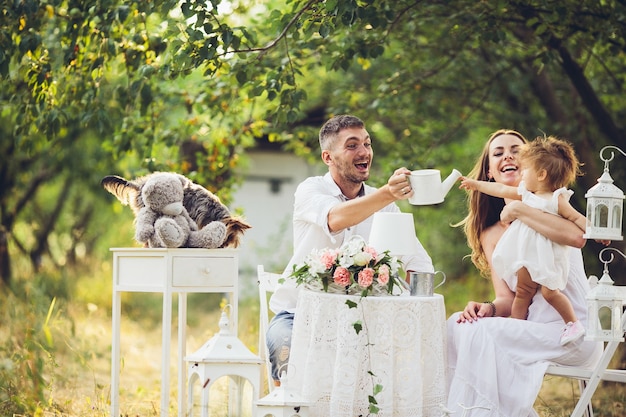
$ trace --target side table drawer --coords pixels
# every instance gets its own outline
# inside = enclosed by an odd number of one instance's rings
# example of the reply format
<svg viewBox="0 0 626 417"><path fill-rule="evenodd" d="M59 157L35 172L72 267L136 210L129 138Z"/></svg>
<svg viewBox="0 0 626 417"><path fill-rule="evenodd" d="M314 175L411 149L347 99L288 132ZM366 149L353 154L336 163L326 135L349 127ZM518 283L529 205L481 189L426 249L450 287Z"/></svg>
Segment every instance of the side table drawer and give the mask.
<svg viewBox="0 0 626 417"><path fill-rule="evenodd" d="M237 271L235 259L231 257L200 257L174 256L172 259L173 277L172 286L177 287L190 287L223 286L225 287L234 286L237 278Z"/></svg>
<svg viewBox="0 0 626 417"><path fill-rule="evenodd" d="M117 279L116 285L123 286L130 286L140 288L145 287L145 288L157 286L162 288L166 282L167 263L165 257L147 256L118 256L117 270L114 275Z"/></svg>

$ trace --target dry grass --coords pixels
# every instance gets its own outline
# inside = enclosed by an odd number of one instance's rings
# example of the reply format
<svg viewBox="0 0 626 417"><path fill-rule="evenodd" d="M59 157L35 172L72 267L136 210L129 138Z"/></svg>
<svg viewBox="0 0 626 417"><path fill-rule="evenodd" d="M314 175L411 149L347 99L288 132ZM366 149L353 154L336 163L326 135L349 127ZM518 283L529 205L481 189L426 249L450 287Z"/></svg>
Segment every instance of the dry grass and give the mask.
<svg viewBox="0 0 626 417"><path fill-rule="evenodd" d="M535 410L539 413L541 417L554 417L569 416L574 409L577 400L579 396L579 386L577 381L572 379L547 375L544 379L544 383L535 404ZM592 400L595 417L622 417L625 415L624 404L626 400L626 391L623 385L609 382L602 384L598 387Z"/></svg>
<svg viewBox="0 0 626 417"><path fill-rule="evenodd" d="M111 348L111 320L108 313L92 305L88 313L73 310L75 335L67 340L67 348L60 351L56 359L58 365L51 379L51 405L47 415L68 417L81 416L110 416ZM161 399L161 333L160 322L156 325L149 320L133 321L123 315L121 344L122 368L120 374L120 416L159 416ZM219 311L212 308L202 312L203 319L188 327L187 350L190 354L197 349L218 330ZM178 355L176 339L177 329L176 317L173 321L170 369L171 395L169 401L169 414L176 417L178 408L178 372L177 363ZM228 408L227 400L228 378L221 378L213 383L210 391L212 416L223 415ZM249 383L245 383L243 394L244 401L241 416L251 415L252 394ZM244 332L239 338L256 353L256 333ZM199 386L196 382L194 398L199 399ZM200 412L196 404L194 414L198 416Z"/></svg>
<svg viewBox="0 0 626 417"><path fill-rule="evenodd" d="M96 309L92 305L91 310L70 312L75 318L75 335L67 340L65 349L61 349L56 361L58 365L52 382L51 397L53 402L44 416L110 416L110 369L111 325L108 312ZM160 415L161 352L160 348L161 336L160 327L124 318L122 325L122 339L123 365L120 395L122 405L120 410L121 416L144 417ZM579 394L577 381L555 377L546 377L535 406L541 417L567 417L574 408L574 399ZM599 388L594 398L596 417L615 417L624 415L624 390L610 385ZM218 312L214 310L205 313L201 322L189 328L188 352L198 349L217 330ZM227 414L226 378L221 378L211 388L211 416L218 416ZM173 340L172 364L170 369L172 388L170 402L170 415L177 416L177 398L176 341ZM256 351L256 336L255 325L240 327L240 337L252 350ZM239 310L243 321L254 320L246 317L254 315L255 308L248 305ZM248 405L240 415L247 416L251 413ZM244 398L251 399L251 393L248 388L244 393ZM196 405L194 413L198 416L200 411ZM252 310L250 315L245 309Z"/></svg>

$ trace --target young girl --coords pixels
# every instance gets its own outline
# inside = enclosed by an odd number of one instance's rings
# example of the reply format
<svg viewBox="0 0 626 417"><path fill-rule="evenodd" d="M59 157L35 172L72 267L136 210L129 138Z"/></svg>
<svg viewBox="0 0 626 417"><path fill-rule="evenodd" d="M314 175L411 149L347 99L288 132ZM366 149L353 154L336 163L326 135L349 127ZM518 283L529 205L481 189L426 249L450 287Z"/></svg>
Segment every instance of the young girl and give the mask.
<svg viewBox="0 0 626 417"><path fill-rule="evenodd" d="M578 339L584 335L584 327L577 318L569 299L559 291L566 287L568 272L567 247L555 243L516 219L505 231L494 250L492 258L492 267L496 273L516 293L512 306L511 317L525 320L532 298L540 286L545 299L556 309L566 324L561 334L560 343L564 345ZM575 181L576 176L580 174L579 168L580 164L571 145L567 142L551 136L545 138L540 137L521 147L519 154L522 167L522 180L518 187L493 182L473 180L462 176L460 189L474 190L496 197L521 200L528 205L563 217L573 222L584 231L586 227L586 218L570 205L569 200L573 192L564 188ZM506 165L501 169L508 169Z"/></svg>

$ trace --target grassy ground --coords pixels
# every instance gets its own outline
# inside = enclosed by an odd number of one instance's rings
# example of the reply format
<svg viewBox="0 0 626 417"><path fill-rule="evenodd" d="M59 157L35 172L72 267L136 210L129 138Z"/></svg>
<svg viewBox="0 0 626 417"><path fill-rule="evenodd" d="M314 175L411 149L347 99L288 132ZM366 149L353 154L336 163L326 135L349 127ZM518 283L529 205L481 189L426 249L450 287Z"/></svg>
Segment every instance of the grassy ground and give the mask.
<svg viewBox="0 0 626 417"><path fill-rule="evenodd" d="M73 338L77 345L66 351L57 361L59 366L52 385L52 398L59 413L50 415L73 416L109 416L110 353L110 322L107 312L97 310L84 312L76 323L77 337ZM123 338L124 365L122 373L121 410L123 416L158 416L160 404L160 345L161 335L159 327L125 319L122 326ZM547 376L535 407L542 417L567 416L573 409L578 394L578 384L573 380ZM594 398L596 416L615 417L624 415L624 405L626 394L623 389L612 384L599 388ZM206 313L201 323L197 321L189 331L188 350L194 351L217 330L218 313L213 311ZM213 386L211 395L214 415L225 415L218 413L226 408L225 389L224 381L219 381ZM253 323L243 325L246 329L240 332L240 337L252 351L256 351L256 334ZM170 415L176 415L176 375L175 360L177 353L173 348L171 370L173 395L170 401ZM241 312L242 320L245 324L256 309L248 303ZM251 398L249 391L244 397Z"/></svg>
<svg viewBox="0 0 626 417"><path fill-rule="evenodd" d="M51 417L110 416L111 344L110 294L110 280L99 280L79 285L72 302L57 301L53 306L34 307L42 303L24 304L12 298L5 298L0 313L0 358L0 377L7 375L13 378L0 387L0 415ZM159 295L133 294L124 299L122 330L121 412L122 417L144 417L160 415L161 353L161 332L160 327L161 299ZM220 295L191 295L189 299L188 352L195 351L218 330ZM546 377L535 406L541 417L564 417L571 413L578 390L577 382L568 379L553 377ZM612 417L623 416L626 393L622 385L607 384L598 389L594 398L595 417ZM240 300L239 338L256 354L257 348L258 324L258 301L253 300ZM227 386L223 378L214 383L211 392L212 416L225 415ZM467 291L452 284L444 292L449 314L467 299ZM177 394L176 343L172 343L170 415L177 416ZM32 412L19 414L9 413L17 400L23 402ZM248 386L243 397L251 403L251 393ZM242 416L250 415L249 405L241 412ZM176 319L171 332L176 335ZM36 378L37 371L41 371L42 379ZM24 329L34 329L32 334ZM8 357L13 358L10 366ZM485 298L489 296L486 288Z"/></svg>

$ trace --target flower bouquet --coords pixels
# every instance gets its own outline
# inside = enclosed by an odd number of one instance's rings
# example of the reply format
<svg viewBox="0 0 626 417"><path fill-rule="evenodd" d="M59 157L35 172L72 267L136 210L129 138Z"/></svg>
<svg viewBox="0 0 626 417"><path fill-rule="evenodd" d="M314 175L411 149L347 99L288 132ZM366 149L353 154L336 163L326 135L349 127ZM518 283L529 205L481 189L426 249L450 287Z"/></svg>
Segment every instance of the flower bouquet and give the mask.
<svg viewBox="0 0 626 417"><path fill-rule="evenodd" d="M394 294L394 286L406 288L396 275L402 264L397 258L392 256L386 251L380 254L372 247L368 246L362 237L355 236L340 247L334 249L328 248L312 251L301 265L294 265L291 277L295 278L298 285L304 285L312 289L348 294L360 294L360 296Z"/></svg>

